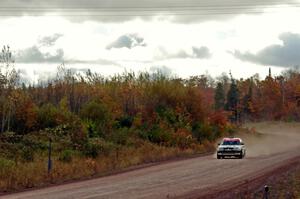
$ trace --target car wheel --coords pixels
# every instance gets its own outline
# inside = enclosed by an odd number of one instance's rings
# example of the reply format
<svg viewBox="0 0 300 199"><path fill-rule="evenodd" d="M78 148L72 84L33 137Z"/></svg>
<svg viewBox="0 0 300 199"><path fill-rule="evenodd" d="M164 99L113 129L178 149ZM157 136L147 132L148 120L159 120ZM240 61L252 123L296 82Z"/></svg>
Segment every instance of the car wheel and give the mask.
<svg viewBox="0 0 300 199"><path fill-rule="evenodd" d="M219 155L217 155L217 159L221 159L221 156Z"/></svg>
<svg viewBox="0 0 300 199"><path fill-rule="evenodd" d="M244 155L242 154L238 156L239 159L243 159Z"/></svg>

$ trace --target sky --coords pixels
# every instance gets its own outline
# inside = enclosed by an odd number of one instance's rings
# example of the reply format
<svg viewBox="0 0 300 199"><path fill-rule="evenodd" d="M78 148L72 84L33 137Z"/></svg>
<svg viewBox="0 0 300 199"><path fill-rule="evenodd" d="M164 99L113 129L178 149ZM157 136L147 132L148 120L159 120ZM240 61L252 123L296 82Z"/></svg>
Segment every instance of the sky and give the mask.
<svg viewBox="0 0 300 199"><path fill-rule="evenodd" d="M62 64L78 72L84 72L89 69L108 77L125 72L149 72L160 71L168 75L185 78L195 75L209 74L214 77L231 72L235 78L246 78L258 73L263 79L271 67L273 75L278 75L284 70L300 65L300 0L266 0L262 1L252 0L132 0L46 0L1 0L0 7L0 45L9 45L14 57L16 67L25 81L32 82L53 77L58 66Z"/></svg>

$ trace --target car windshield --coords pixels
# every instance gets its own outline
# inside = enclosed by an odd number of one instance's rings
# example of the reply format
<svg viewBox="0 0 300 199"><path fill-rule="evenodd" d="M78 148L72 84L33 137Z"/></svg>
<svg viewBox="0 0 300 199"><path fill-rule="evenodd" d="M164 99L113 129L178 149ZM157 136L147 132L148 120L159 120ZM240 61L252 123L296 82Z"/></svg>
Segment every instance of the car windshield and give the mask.
<svg viewBox="0 0 300 199"><path fill-rule="evenodd" d="M240 141L236 140L227 140L223 141L222 145L240 145Z"/></svg>

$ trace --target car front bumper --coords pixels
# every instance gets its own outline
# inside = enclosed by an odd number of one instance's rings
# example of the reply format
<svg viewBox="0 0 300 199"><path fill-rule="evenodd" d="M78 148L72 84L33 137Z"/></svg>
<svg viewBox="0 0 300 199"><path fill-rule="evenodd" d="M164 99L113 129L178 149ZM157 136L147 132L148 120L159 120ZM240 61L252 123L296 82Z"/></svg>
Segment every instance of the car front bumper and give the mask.
<svg viewBox="0 0 300 199"><path fill-rule="evenodd" d="M218 150L217 155L222 156L234 156L243 155L242 151L219 151Z"/></svg>

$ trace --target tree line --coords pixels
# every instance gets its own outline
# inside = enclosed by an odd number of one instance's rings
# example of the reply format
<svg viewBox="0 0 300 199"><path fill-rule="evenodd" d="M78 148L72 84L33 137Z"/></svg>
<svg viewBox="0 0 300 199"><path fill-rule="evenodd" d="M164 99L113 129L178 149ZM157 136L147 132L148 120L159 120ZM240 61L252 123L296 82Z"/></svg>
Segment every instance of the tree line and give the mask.
<svg viewBox="0 0 300 199"><path fill-rule="evenodd" d="M161 73L126 73L107 78L89 70L84 73L78 73L59 65L56 77L42 84L28 85L21 82L18 73L13 66L12 56L9 47L4 47L1 53L0 88L0 133L13 132L19 135L25 135L29 133L58 128L71 137L74 146L79 146L88 139L95 137L114 140L118 143L124 142L125 137L131 133L138 137L158 144L177 145L187 142L188 138L192 137L200 142L205 140L212 141L230 129L231 123L239 123L247 121L272 120L299 121L300 93L300 73L296 70L285 71L282 75L273 77L270 73L266 78L261 80L257 74L246 79L236 79L231 75L223 74L214 80L207 75L194 76L186 79L165 76Z"/></svg>

